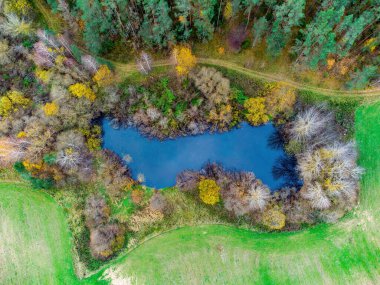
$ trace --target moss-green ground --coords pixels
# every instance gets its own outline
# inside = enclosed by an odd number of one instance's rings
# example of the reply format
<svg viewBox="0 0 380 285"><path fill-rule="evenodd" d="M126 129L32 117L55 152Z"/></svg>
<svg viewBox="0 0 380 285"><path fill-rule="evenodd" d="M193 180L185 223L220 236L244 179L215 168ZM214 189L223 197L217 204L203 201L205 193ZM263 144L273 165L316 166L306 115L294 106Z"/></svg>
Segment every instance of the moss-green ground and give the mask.
<svg viewBox="0 0 380 285"><path fill-rule="evenodd" d="M86 283L93 284L100 282L106 284L112 281L124 281L128 284L380 284L380 233L378 223L380 219L379 205L380 179L380 103L373 105L360 107L356 113L356 138L360 153L360 164L367 169L363 178L360 202L360 206L338 223L333 225L323 224L303 231L291 233L257 233L246 230L214 225L210 226L187 227L175 230L148 241L115 262L111 266L88 279Z"/></svg>

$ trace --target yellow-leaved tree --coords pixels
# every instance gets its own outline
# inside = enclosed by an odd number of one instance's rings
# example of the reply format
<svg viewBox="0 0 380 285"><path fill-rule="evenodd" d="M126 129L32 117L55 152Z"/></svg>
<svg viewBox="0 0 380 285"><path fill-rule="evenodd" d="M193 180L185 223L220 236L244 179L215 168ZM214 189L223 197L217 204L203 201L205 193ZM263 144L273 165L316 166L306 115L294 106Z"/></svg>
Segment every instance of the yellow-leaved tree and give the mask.
<svg viewBox="0 0 380 285"><path fill-rule="evenodd" d="M223 15L226 20L232 19L231 18L233 15L233 6L231 1L228 1L226 4L225 9L224 7Z"/></svg>
<svg viewBox="0 0 380 285"><path fill-rule="evenodd" d="M194 67L196 64L196 58L192 53L191 49L187 47L183 46L177 46L173 49L172 54L176 64L176 71L179 76L184 76L188 74Z"/></svg>
<svg viewBox="0 0 380 285"><path fill-rule="evenodd" d="M25 108L30 105L31 101L31 100L23 96L23 94L18 91L14 90L12 91L8 91L5 95L0 98L0 116L4 117L8 117L11 113L18 111L21 108Z"/></svg>
<svg viewBox="0 0 380 285"><path fill-rule="evenodd" d="M268 91L265 97L266 109L268 114L274 118L280 115L284 118L290 117L293 112L293 108L296 101L296 93L295 89L284 84L280 82L281 83L272 83L267 87ZM280 123L283 121L279 121Z"/></svg>
<svg viewBox="0 0 380 285"><path fill-rule="evenodd" d="M101 65L93 77L93 81L96 83L100 86L106 86L111 84L112 82L112 73L110 69L109 69L107 65Z"/></svg>
<svg viewBox="0 0 380 285"><path fill-rule="evenodd" d="M265 102L265 98L250 98L244 101L244 107L246 110L246 118L250 124L254 125L255 126L260 125L269 121L269 117L266 110Z"/></svg>
<svg viewBox="0 0 380 285"><path fill-rule="evenodd" d="M92 90L92 89L85 84L81 83L76 83L70 86L69 85L69 90L72 95L79 98L84 97L91 101L95 101L96 97L95 93Z"/></svg>
<svg viewBox="0 0 380 285"><path fill-rule="evenodd" d="M202 201L206 204L213 205L219 202L220 200L220 188L217 184L215 180L209 179L202 179L199 183L198 187L199 191L199 196Z"/></svg>
<svg viewBox="0 0 380 285"><path fill-rule="evenodd" d="M59 105L54 102L50 103L46 103L42 108L46 116L53 116L57 114L59 110Z"/></svg>
<svg viewBox="0 0 380 285"><path fill-rule="evenodd" d="M29 2L28 0L9 0L11 1L6 1L5 10L8 13L12 13L16 14L20 16L24 16L28 14L31 11L32 7Z"/></svg>

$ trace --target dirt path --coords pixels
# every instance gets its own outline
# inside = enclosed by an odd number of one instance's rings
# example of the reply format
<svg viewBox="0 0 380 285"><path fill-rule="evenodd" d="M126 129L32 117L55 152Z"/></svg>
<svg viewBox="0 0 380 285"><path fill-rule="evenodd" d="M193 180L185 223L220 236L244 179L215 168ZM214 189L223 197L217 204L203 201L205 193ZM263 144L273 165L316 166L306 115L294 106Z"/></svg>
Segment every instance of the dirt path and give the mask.
<svg viewBox="0 0 380 285"><path fill-rule="evenodd" d="M376 100L380 98L380 88L360 90L338 90L318 87L308 84L291 80L281 75L266 73L249 69L228 61L211 58L198 58L198 62L202 64L208 64L225 68L238 72L252 78L273 82L281 82L289 86L300 90L313 92L329 96L345 97L349 96L352 97L354 96L369 99L374 99ZM53 15L49 9L43 1L44 0L32 0L37 9L39 9L50 28L55 31L59 31L63 28L61 22L57 16ZM122 78L129 75L129 74L137 71L135 63L125 63L110 61L115 67L118 77ZM154 62L154 67L170 66L171 64L169 60L162 60Z"/></svg>

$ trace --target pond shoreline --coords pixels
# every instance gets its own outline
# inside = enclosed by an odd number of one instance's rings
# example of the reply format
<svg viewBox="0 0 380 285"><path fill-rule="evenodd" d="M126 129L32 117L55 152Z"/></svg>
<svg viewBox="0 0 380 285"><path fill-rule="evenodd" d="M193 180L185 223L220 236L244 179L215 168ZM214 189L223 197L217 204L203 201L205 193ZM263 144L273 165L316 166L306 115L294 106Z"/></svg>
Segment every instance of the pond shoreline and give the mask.
<svg viewBox="0 0 380 285"><path fill-rule="evenodd" d="M285 185L290 187L295 185L289 179L281 177L281 173L275 177L273 170L279 161L289 161L289 156L284 150L282 145L275 144L270 140L279 135L274 125L270 123L255 127L251 126L247 123L243 123L233 128L228 132L206 132L195 135L181 136L174 138L162 139L146 135L137 127L132 126L127 128L121 127L117 129L113 128L112 122L105 117L102 121L103 131L103 147L113 151L125 160L137 180L138 173L148 176L147 185L157 188L171 187L175 185L175 177L184 170L199 170L208 162L221 164L227 169L233 171L249 171L253 173L273 190L281 188ZM149 172L155 175L159 172L161 176L155 178L156 183L149 184ZM160 181L169 181L168 176L172 178L170 184L164 184ZM154 157L156 161L149 161ZM163 171L166 166L168 171Z"/></svg>

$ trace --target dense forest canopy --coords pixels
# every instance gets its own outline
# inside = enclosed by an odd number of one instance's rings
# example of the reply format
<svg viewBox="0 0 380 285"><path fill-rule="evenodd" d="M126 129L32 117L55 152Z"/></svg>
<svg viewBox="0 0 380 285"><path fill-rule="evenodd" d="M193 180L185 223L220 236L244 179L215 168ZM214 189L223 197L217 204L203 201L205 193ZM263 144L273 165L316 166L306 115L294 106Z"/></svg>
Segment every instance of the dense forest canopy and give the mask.
<svg viewBox="0 0 380 285"><path fill-rule="evenodd" d="M284 49L288 49L294 61L315 68L319 65L327 65L333 61L346 60L344 64L350 64L349 58L362 62L363 73L376 73L373 67L379 64L378 48L379 38L380 0L341 0L337 1L327 0L203 0L76 0L46 0L55 12L60 13L70 23L71 28L83 33L84 42L92 53L105 53L115 41L128 41L136 48L143 46L166 48L172 44L189 40L206 41L211 39L214 33L234 25L245 26L239 32L245 34L252 42L253 46L265 41L268 54L274 57L279 56Z"/></svg>

